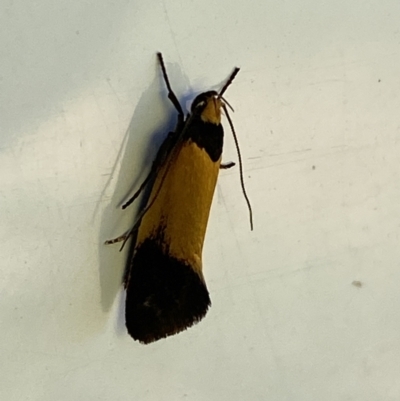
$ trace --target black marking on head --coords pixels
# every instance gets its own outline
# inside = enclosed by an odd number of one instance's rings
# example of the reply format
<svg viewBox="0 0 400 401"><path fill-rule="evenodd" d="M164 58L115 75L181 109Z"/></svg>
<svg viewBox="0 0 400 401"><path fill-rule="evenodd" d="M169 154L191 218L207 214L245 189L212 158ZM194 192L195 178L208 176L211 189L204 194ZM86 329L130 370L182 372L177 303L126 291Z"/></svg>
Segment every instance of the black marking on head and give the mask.
<svg viewBox="0 0 400 401"><path fill-rule="evenodd" d="M223 145L223 128L221 124L216 124L209 122L202 121L201 115L210 99L218 96L218 93L214 91L209 91L199 94L193 101L191 108L192 115L190 124L187 129L185 137L188 139L192 139L199 147L207 152L213 162L218 161L221 157Z"/></svg>
<svg viewBox="0 0 400 401"><path fill-rule="evenodd" d="M197 273L187 264L168 255L161 247L156 239L146 239L137 249L133 258L127 284L126 309L126 326L130 335L135 339L143 343L149 343L179 332L184 330L200 320L204 317L211 303L206 286Z"/></svg>
<svg viewBox="0 0 400 401"><path fill-rule="evenodd" d="M215 97L219 94L215 91L208 91L200 94L193 100L191 107L191 113L194 114L198 114L200 115L206 106L207 102L211 97Z"/></svg>

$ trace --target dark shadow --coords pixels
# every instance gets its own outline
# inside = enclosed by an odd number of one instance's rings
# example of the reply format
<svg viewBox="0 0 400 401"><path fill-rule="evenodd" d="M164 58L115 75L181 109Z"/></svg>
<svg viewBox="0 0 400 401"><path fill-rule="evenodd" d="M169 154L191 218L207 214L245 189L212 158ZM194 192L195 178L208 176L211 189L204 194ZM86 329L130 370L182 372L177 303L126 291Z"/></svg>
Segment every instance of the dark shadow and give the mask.
<svg viewBox="0 0 400 401"><path fill-rule="evenodd" d="M113 195L103 212L99 236L99 272L101 291L101 306L103 311L109 311L122 284L125 267L132 253L131 238L121 252L119 252L122 243L111 245L104 245L104 241L122 234L133 225L140 206L143 201L143 197L123 211L121 206L141 184L149 170L159 147L169 132L174 130L177 120L177 113L168 98L162 76L159 72L151 85L142 95L135 109L110 178L103 191L103 195L115 174L115 170L119 167L118 177ZM175 81L180 82L179 88L182 88L182 82L187 82L178 65L167 64L170 82L173 87ZM125 296L122 296L117 321L117 333L124 330L124 302ZM184 97L180 97L178 92L175 92L186 113L185 105L187 100L193 98L193 94L189 91Z"/></svg>
<svg viewBox="0 0 400 401"><path fill-rule="evenodd" d="M126 335L125 318L125 304L126 296L125 291L118 299L119 302L117 316L115 320L115 331L118 336L122 336Z"/></svg>

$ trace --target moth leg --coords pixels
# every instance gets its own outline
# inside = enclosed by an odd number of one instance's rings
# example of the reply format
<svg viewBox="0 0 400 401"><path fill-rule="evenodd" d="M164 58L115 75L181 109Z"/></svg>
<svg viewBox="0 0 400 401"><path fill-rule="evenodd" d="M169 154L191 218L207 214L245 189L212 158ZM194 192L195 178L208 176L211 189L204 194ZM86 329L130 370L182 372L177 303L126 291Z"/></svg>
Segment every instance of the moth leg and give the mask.
<svg viewBox="0 0 400 401"><path fill-rule="evenodd" d="M171 87L167 74L165 66L162 55L161 53L157 53L157 55L161 68L164 80L166 84L168 91L168 98L170 99L174 106L177 110L179 114L179 119L183 121L184 115L183 109L182 108L178 100Z"/></svg>
<svg viewBox="0 0 400 401"><path fill-rule="evenodd" d="M141 184L138 190L134 193L132 197L122 205L122 209L126 208L134 202L140 194L145 188L148 183L156 176L160 168L165 162L170 152L173 148L176 142L176 135L174 132L170 132L161 145L153 162L151 169L149 173L145 179Z"/></svg>
<svg viewBox="0 0 400 401"><path fill-rule="evenodd" d="M124 241L125 241L129 238L132 233L129 230L128 232L120 236L110 240L105 241L104 245L109 245Z"/></svg>
<svg viewBox="0 0 400 401"><path fill-rule="evenodd" d="M220 165L220 169L229 169L235 166L235 163L233 162L230 162L226 163L221 163Z"/></svg>
<svg viewBox="0 0 400 401"><path fill-rule="evenodd" d="M154 163L151 169L151 170L145 179L140 186L138 190L134 193L132 197L122 205L122 209L124 209L131 205L140 194L146 186L155 173L156 169L154 165Z"/></svg>

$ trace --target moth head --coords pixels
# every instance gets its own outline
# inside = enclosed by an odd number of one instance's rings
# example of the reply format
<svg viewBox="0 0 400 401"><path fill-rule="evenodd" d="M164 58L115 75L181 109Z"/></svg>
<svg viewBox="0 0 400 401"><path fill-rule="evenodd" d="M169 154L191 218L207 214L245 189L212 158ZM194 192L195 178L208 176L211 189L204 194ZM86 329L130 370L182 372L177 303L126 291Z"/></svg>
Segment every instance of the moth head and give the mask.
<svg viewBox="0 0 400 401"><path fill-rule="evenodd" d="M205 122L216 124L220 124L221 118L221 110L223 103L221 99L216 91L209 91L200 94L195 98L192 104L191 109L192 114L197 115Z"/></svg>

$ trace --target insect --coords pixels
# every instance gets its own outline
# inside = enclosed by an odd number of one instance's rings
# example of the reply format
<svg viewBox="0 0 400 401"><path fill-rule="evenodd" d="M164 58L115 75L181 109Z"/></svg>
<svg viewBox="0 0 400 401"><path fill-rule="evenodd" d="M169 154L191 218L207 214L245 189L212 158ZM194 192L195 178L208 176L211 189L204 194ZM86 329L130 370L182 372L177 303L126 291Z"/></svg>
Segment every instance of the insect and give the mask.
<svg viewBox="0 0 400 401"><path fill-rule="evenodd" d="M144 343L149 343L177 333L193 325L204 317L211 303L202 270L202 249L212 200L220 168L231 168L235 163L221 164L221 159L223 144L223 128L221 124L221 115L223 109L231 126L238 152L241 182L244 195L249 208L251 229L252 227L252 213L249 201L244 188L242 164L236 136L226 106L227 102L222 96L240 69L236 67L220 92L210 91L199 94L193 101L190 112L185 116L182 108L170 85L162 55L157 55L170 100L178 112L177 124L174 132L170 132L160 147L149 173L135 194L123 205L123 209L129 206L147 186L151 188L147 203L140 213L134 226L129 232L115 239L106 241L107 244L123 241L123 246L130 236L135 237L131 256L128 262L124 282L126 293L125 319L128 332L134 339Z"/></svg>

